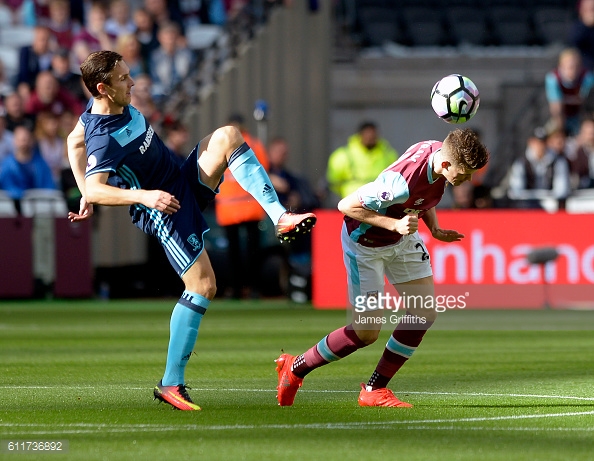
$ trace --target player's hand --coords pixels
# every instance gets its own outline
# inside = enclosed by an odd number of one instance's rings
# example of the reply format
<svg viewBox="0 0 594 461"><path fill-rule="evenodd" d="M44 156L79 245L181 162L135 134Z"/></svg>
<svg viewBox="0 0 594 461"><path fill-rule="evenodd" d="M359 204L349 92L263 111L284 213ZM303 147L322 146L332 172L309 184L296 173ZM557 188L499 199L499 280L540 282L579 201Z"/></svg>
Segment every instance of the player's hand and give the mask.
<svg viewBox="0 0 594 461"><path fill-rule="evenodd" d="M418 230L418 215L408 215L401 219L396 222L395 230L402 235L408 235L412 234Z"/></svg>
<svg viewBox="0 0 594 461"><path fill-rule="evenodd" d="M445 242L449 242L460 241L465 236L454 230L438 229L433 230L432 234L435 239Z"/></svg>
<svg viewBox="0 0 594 461"><path fill-rule="evenodd" d="M70 212L68 214L68 218L71 222L82 221L90 218L93 214L94 210L93 205L87 202L84 196L80 200L80 205L78 213Z"/></svg>
<svg viewBox="0 0 594 461"><path fill-rule="evenodd" d="M148 207L155 209L164 213L170 215L178 211L181 207L179 201L172 195L164 191L158 190L150 190L146 192L142 203Z"/></svg>

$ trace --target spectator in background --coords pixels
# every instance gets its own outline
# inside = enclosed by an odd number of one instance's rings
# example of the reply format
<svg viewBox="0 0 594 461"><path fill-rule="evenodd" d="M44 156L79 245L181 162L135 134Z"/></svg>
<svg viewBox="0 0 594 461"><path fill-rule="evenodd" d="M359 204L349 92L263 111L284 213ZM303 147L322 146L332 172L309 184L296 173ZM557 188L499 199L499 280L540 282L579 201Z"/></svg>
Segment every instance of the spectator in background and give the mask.
<svg viewBox="0 0 594 461"><path fill-rule="evenodd" d="M117 38L115 51L122 55L130 70L130 74L133 79L142 74L146 74L148 70L144 59L141 52L141 45L140 43L134 34L122 34Z"/></svg>
<svg viewBox="0 0 594 461"><path fill-rule="evenodd" d="M109 16L105 24L105 31L110 35L116 37L116 39L123 35L135 34L136 27L131 17L130 7L127 0L112 0L109 6Z"/></svg>
<svg viewBox="0 0 594 461"><path fill-rule="evenodd" d="M37 25L34 29L33 40L31 45L21 47L19 54L19 68L17 78L17 90L25 100L28 98L31 91L35 84L35 80L39 72L51 69L51 62L54 45L52 33L47 27Z"/></svg>
<svg viewBox="0 0 594 461"><path fill-rule="evenodd" d="M563 129L570 135L576 135L579 129L579 118L583 104L594 84L594 74L590 71L583 67L580 52L574 48L567 48L560 53L557 68L547 73L545 79L546 96L549 104L549 109L552 122L557 126Z"/></svg>
<svg viewBox="0 0 594 461"><path fill-rule="evenodd" d="M570 168L572 179L572 185L573 189L584 189L594 187L594 119L590 118L585 118L580 125L580 130L577 136L568 140L567 145L567 156L570 163Z"/></svg>
<svg viewBox="0 0 594 461"><path fill-rule="evenodd" d="M87 23L74 38L72 50L76 66L79 66L91 52L102 50L113 50L115 45L114 38L116 38L105 31L106 16L106 12L103 6L99 3L93 3L89 11Z"/></svg>
<svg viewBox="0 0 594 461"><path fill-rule="evenodd" d="M28 130L33 131L35 124L35 116L25 113L23 100L19 93L15 92L6 97L4 103L6 114L5 116L6 120L6 129L13 133L17 126L25 126Z"/></svg>
<svg viewBox="0 0 594 461"><path fill-rule="evenodd" d="M491 194L491 188L482 184L474 185L473 195L474 201L474 207L478 209L488 209L493 208L493 198Z"/></svg>
<svg viewBox="0 0 594 461"><path fill-rule="evenodd" d="M286 208L297 212L311 211L320 206L320 202L306 178L303 178L294 174L287 169L287 163L289 156L289 146L287 141L282 137L277 137L270 140L268 151L269 165L269 175L281 203Z"/></svg>
<svg viewBox="0 0 594 461"><path fill-rule="evenodd" d="M5 66L2 60L0 58L0 107L2 104L2 102L5 97L14 92L14 87L10 81L10 79L6 71Z"/></svg>
<svg viewBox="0 0 594 461"><path fill-rule="evenodd" d="M239 185L229 169L225 169L223 183L219 186L220 191L215 200L215 214L218 225L222 227L228 240L228 248L230 287L225 296L237 299L243 298L244 290L248 296L256 297L259 293L258 280L260 269L260 231L258 225L265 216L264 211L257 201ZM268 172L269 162L266 150L262 142L250 134L247 130L243 116L239 114L234 114L229 117L228 124L239 129L246 142L252 149L263 168Z"/></svg>
<svg viewBox="0 0 594 461"><path fill-rule="evenodd" d="M133 18L136 29L135 34L141 45L141 53L146 64L150 61L150 57L153 51L159 47L159 42L157 38L157 27L152 17L146 9L141 8L134 11Z"/></svg>
<svg viewBox="0 0 594 461"><path fill-rule="evenodd" d="M80 75L76 74L71 71L70 62L70 54L68 50L64 49L60 49L52 56L52 73L57 80L60 87L64 89L74 96L78 101L87 103L86 102L89 98L85 92Z"/></svg>
<svg viewBox="0 0 594 461"><path fill-rule="evenodd" d="M64 138L61 137L59 132L60 124L60 118L49 112L42 112L37 115L35 131L34 133L40 154L50 168L55 184L60 184L62 170L66 163L66 146Z"/></svg>
<svg viewBox="0 0 594 461"><path fill-rule="evenodd" d="M397 153L384 138L379 137L379 131L376 123L368 121L361 124L357 133L349 137L347 145L338 148L330 156L327 169L327 179L331 190L342 199L363 185L374 180L382 171L397 159Z"/></svg>
<svg viewBox="0 0 594 461"><path fill-rule="evenodd" d="M584 66L590 70L594 70L594 0L578 0L578 17L572 26L569 34L569 38L568 42L569 46L576 48L580 51L584 61Z"/></svg>
<svg viewBox="0 0 594 461"><path fill-rule="evenodd" d="M49 112L58 117L66 111L68 111L79 114L84 110L84 105L65 89L60 87L58 81L51 71L45 71L40 73L37 77L34 90L29 99L25 104L25 112L28 114L37 114L41 112Z"/></svg>
<svg viewBox="0 0 594 461"><path fill-rule="evenodd" d="M194 65L194 53L186 45L181 34L179 26L173 22L168 22L160 25L158 32L158 38L160 46L152 52L149 66L153 83L153 96L158 101L164 97L169 96L179 82L188 76Z"/></svg>
<svg viewBox="0 0 594 461"><path fill-rule="evenodd" d="M166 118L163 124L164 140L165 144L173 154L175 161L181 166L186 159L188 150L187 146L189 139L189 132L185 124L176 119Z"/></svg>
<svg viewBox="0 0 594 461"><path fill-rule="evenodd" d="M70 4L70 0L49 0L49 19L42 24L46 25L51 32L56 41L58 47L68 50L72 48L74 36L80 29L80 25L73 22L71 18Z"/></svg>
<svg viewBox="0 0 594 461"><path fill-rule="evenodd" d="M13 133L6 129L6 115L4 111L0 109L0 163L14 150L13 137Z"/></svg>
<svg viewBox="0 0 594 461"><path fill-rule="evenodd" d="M164 25L170 22L176 23L179 27L182 37L185 33L183 19L177 4L177 2L169 2L166 0L144 0L144 7L151 16L158 29L160 29Z"/></svg>
<svg viewBox="0 0 594 461"><path fill-rule="evenodd" d="M288 142L282 137L276 137L271 140L268 147L268 153L270 165L269 176L281 203L288 210L300 212L310 212L320 206L320 201L314 192L306 178L294 174L286 167L290 155ZM311 246L311 235L305 235L298 241L293 242L290 246L283 246L289 263L290 273L288 278L289 298L296 302L306 302L311 296Z"/></svg>
<svg viewBox="0 0 594 461"><path fill-rule="evenodd" d="M152 96L152 81L151 77L145 74L141 74L135 78L135 84L132 88L131 105L137 109L149 122L153 128L158 133L160 133L161 125L163 119L163 115L159 110Z"/></svg>
<svg viewBox="0 0 594 461"><path fill-rule="evenodd" d="M555 198L559 203L559 208L563 208L564 202L571 192L569 165L564 155L559 155L553 150L547 147L548 134L544 128L537 128L534 133L527 141L527 148L524 155L513 163L510 173L508 196L515 201L517 208L541 208L540 199Z"/></svg>
<svg viewBox="0 0 594 461"><path fill-rule="evenodd" d="M209 24L224 25L227 19L225 3L223 0L210 0L206 1L196 0L187 0L179 2L179 7L184 23L185 29L201 24Z"/></svg>
<svg viewBox="0 0 594 461"><path fill-rule="evenodd" d="M48 189L55 189L56 187L49 167L36 149L32 132L22 125L15 129L14 136L14 150L0 165L0 189L5 190L10 197L16 200L20 200L26 190L39 188Z"/></svg>

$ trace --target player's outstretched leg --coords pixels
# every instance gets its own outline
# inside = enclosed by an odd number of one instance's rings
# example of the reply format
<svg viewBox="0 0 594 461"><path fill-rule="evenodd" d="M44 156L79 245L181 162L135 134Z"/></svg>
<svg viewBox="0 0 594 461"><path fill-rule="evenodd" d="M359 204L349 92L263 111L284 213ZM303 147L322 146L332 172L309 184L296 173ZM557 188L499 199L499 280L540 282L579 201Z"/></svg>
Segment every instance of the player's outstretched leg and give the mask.
<svg viewBox="0 0 594 461"><path fill-rule="evenodd" d="M229 168L235 179L240 186L254 197L276 226L276 234L281 242L289 242L302 235L310 232L316 221L315 215L311 213L299 214L288 212L280 202L268 174L257 158L254 152L245 141L240 131L236 127L224 126L216 130L201 142L199 161L202 183L214 190L218 185L225 168Z"/></svg>
<svg viewBox="0 0 594 461"><path fill-rule="evenodd" d="M312 371L331 362L337 361L370 344L375 341L375 337L368 342L361 341L351 325L347 325L332 332L323 338L319 342L304 353L296 357L284 353L275 361L277 365L276 370L278 374L277 399L280 406L289 406L293 404L297 392L301 386L305 376Z"/></svg>

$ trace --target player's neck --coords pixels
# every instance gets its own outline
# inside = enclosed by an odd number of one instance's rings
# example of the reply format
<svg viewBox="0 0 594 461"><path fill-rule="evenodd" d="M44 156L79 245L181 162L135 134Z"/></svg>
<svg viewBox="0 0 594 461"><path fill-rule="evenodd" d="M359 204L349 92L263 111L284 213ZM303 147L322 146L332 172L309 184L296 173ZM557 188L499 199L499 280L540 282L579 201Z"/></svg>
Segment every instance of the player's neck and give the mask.
<svg viewBox="0 0 594 461"><path fill-rule="evenodd" d="M432 160L430 165L432 176L433 181L437 180L438 178L442 176L442 172L441 159L440 152L438 151L433 155Z"/></svg>
<svg viewBox="0 0 594 461"><path fill-rule="evenodd" d="M104 97L100 99L95 98L91 110L91 114L104 115L119 115L123 113L124 107L120 105L114 103L107 98Z"/></svg>

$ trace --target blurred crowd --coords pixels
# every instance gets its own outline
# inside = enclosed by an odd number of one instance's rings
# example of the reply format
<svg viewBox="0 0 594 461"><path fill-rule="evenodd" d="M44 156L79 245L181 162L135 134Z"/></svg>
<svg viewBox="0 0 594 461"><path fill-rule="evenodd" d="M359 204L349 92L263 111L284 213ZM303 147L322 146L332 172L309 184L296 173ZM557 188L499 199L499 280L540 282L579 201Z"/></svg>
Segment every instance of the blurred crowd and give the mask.
<svg viewBox="0 0 594 461"><path fill-rule="evenodd" d="M15 35L24 29L32 35L29 43L14 48L18 55L18 67L11 72L0 57L0 188L17 201L26 189L39 187L63 190L72 207L77 207L77 190L69 170L65 140L91 96L81 82L79 65L91 52L106 49L118 51L128 64L135 82L132 104L148 118L154 128L180 157L187 154L180 142L187 141L187 129L175 114L164 112L164 101L186 77L197 68L201 54L188 43L187 32L204 24L224 26L253 2L246 0L0 0L0 14L7 37L12 29ZM1 47L11 47L5 38ZM275 2L265 2L269 7Z"/></svg>

